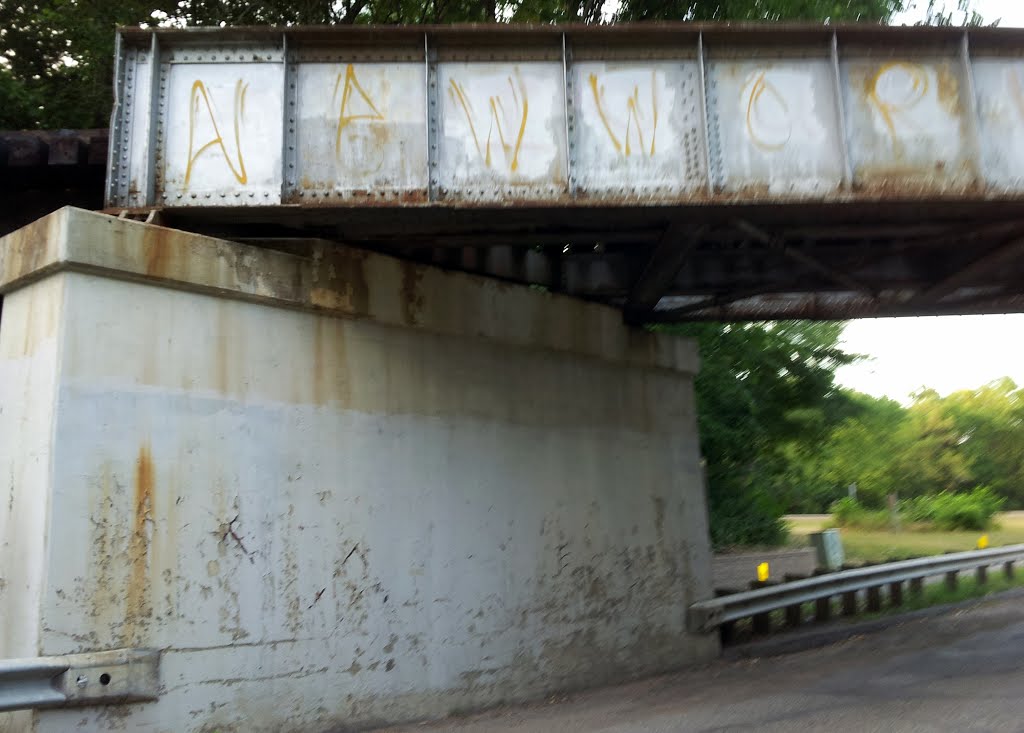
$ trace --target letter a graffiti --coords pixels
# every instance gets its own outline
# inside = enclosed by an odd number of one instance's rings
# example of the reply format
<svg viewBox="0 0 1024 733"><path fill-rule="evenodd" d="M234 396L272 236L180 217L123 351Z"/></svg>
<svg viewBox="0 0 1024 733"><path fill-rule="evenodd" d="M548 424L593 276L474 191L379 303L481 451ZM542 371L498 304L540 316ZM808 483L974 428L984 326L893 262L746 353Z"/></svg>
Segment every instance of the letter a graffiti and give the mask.
<svg viewBox="0 0 1024 733"><path fill-rule="evenodd" d="M248 84L243 84L241 80L236 83L234 99L234 138L235 156L237 160L233 160L225 144L211 103L208 89L202 81L198 80L192 84L189 107L189 126L188 159L184 181L185 187L189 185L195 162L206 152L214 148L219 148L223 158L237 182L241 184L247 184L247 176L241 146L240 133ZM212 126L214 137L196 149L195 136L198 116L201 109L201 105L205 107L205 111Z"/></svg>

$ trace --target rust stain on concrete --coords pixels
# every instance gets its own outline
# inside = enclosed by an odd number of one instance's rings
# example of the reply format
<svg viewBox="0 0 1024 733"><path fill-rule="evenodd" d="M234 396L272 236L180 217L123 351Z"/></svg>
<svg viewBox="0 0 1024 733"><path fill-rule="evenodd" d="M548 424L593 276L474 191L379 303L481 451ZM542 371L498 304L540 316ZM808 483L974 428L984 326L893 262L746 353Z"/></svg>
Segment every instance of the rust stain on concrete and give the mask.
<svg viewBox="0 0 1024 733"><path fill-rule="evenodd" d="M347 356L346 323L342 320L331 318L318 318L313 325L313 374L312 395L313 403L320 406L335 403L343 407L349 407L351 403L351 378Z"/></svg>
<svg viewBox="0 0 1024 733"><path fill-rule="evenodd" d="M165 278L169 272L172 258L172 250L168 235L174 234L171 230L155 226L144 227L143 236L143 247L145 255L145 271L147 275L158 278Z"/></svg>
<svg viewBox="0 0 1024 733"><path fill-rule="evenodd" d="M368 253L343 248L326 251L321 250L313 256L314 284L310 291L311 304L315 307L342 311L350 315L369 315L369 287L365 269Z"/></svg>
<svg viewBox="0 0 1024 733"><path fill-rule="evenodd" d="M152 512L154 504L154 468L149 446L144 444L139 450L135 468L132 524L133 530L128 549L128 561L130 570L126 594L125 619L123 631L125 645L136 645L145 641L139 637L142 620L152 616L151 583L149 572L150 541L148 524L153 521Z"/></svg>
<svg viewBox="0 0 1024 733"><path fill-rule="evenodd" d="M418 325L425 304L425 300L420 288L423 275L423 268L412 263L402 261L402 283L400 296L401 300L403 320L407 325L413 326Z"/></svg>

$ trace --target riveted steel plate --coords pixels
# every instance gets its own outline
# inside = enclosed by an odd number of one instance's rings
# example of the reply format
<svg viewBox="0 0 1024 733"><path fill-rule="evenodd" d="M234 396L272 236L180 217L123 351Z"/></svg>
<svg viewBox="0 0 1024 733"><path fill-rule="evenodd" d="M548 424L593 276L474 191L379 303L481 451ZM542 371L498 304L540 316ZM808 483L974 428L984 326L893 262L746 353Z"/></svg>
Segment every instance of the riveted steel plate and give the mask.
<svg viewBox="0 0 1024 733"><path fill-rule="evenodd" d="M305 63L297 67L297 164L296 185L299 197L311 191L350 194L426 191L427 171L424 67L422 63Z"/></svg>
<svg viewBox="0 0 1024 733"><path fill-rule="evenodd" d="M955 59L909 57L883 59L850 59L841 64L851 157L855 183L861 186L916 185L923 188L938 190L970 184L975 179L975 164L972 160L960 62Z"/></svg>
<svg viewBox="0 0 1024 733"><path fill-rule="evenodd" d="M1020 33L996 29L684 26L645 27L341 28L123 30L117 52L118 105L115 109L107 197L110 207L415 205L444 206L650 203L675 205L866 200L1015 194L1024 188L1024 105L1017 105L1022 69Z"/></svg>
<svg viewBox="0 0 1024 733"><path fill-rule="evenodd" d="M574 175L577 189L591 196L626 200L677 196L682 192L706 185L706 170L700 102L702 92L696 61L629 61L617 62L590 61L573 64L574 123L575 137Z"/></svg>
<svg viewBox="0 0 1024 733"><path fill-rule="evenodd" d="M1013 59L981 59L974 62L974 75L977 98L982 162L987 179L995 185L1017 191L1024 189L1024 61Z"/></svg>
<svg viewBox="0 0 1024 733"><path fill-rule="evenodd" d="M448 62L438 64L438 93L440 105L439 184L441 197L483 200L504 198L553 199L567 190L566 145L563 67L561 63L537 62L503 63Z"/></svg>
<svg viewBox="0 0 1024 733"><path fill-rule="evenodd" d="M282 180L282 122L284 66L280 63L229 63L210 64L183 63L166 66L162 126L162 168L158 180L163 201L176 205L264 205L280 203Z"/></svg>
<svg viewBox="0 0 1024 733"><path fill-rule="evenodd" d="M832 68L830 61L810 58L783 60L720 60L709 63L708 109L716 187L727 191L760 190L770 194L818 195L836 191L842 182L843 163Z"/></svg>

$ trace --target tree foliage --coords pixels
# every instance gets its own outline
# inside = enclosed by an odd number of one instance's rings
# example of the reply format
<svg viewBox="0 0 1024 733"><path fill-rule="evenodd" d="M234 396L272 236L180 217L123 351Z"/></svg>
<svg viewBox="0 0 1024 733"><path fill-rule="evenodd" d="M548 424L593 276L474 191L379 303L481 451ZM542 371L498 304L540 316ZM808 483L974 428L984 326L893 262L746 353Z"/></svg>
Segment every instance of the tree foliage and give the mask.
<svg viewBox="0 0 1024 733"><path fill-rule="evenodd" d="M0 3L0 101L0 128L86 128L107 126L112 103L111 90L114 32L116 25L272 25L373 23L406 24L507 21L545 23L572 21L590 23L624 20L856 20L883 21L900 6L902 0L625 0L611 13L603 0L16 0Z"/></svg>
<svg viewBox="0 0 1024 733"><path fill-rule="evenodd" d="M855 359L838 347L842 324L793 321L763 324L690 324L666 329L674 333L697 338L703 366L696 380L698 416L702 453L705 459L712 540L716 546L740 544L775 544L785 535L781 515L786 505L786 473L792 461L786 451L808 451L830 432L833 422L847 412L846 399L834 384L835 369Z"/></svg>
<svg viewBox="0 0 1024 733"><path fill-rule="evenodd" d="M1006 378L974 390L959 391L943 398L933 390L921 390L906 408L892 401L853 394L849 395L856 412L841 421L813 454L795 456L785 470L790 478L800 476L803 482L788 498L787 511L825 511L832 501L846 494L846 487L856 483L859 501L867 507L883 507L889 494L910 498L945 492L956 495L979 485L989 487L995 495L1005 498L1009 507L1024 508L1024 391Z"/></svg>

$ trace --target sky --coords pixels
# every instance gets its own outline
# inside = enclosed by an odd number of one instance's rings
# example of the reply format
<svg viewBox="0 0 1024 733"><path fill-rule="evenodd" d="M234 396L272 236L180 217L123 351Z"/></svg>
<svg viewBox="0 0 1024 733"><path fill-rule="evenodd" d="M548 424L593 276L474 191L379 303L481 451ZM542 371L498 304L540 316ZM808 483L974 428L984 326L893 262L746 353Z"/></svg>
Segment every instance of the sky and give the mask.
<svg viewBox="0 0 1024 733"><path fill-rule="evenodd" d="M1024 27L1024 0L973 0L971 8L980 14L986 23L991 23L999 20L1000 27ZM898 15L893 19L893 23L912 23L922 19L928 4L928 0L911 0L914 6L906 12ZM956 0L946 0L947 8L954 9L957 4Z"/></svg>
<svg viewBox="0 0 1024 733"><path fill-rule="evenodd" d="M867 319L849 322L844 333L844 346L847 351L872 355L871 360L839 369L837 376L842 385L877 396L886 396L904 403L908 403L910 394L927 385L944 395L961 389L972 389L1007 375L1024 387L1024 315L975 316L885 319ZM1024 26L1024 0L974 0L973 7L988 24L999 19L1001 27ZM898 23L912 23L922 18L928 0L917 0L918 7L893 19Z"/></svg>
<svg viewBox="0 0 1024 733"><path fill-rule="evenodd" d="M1008 375L1020 386L1024 385L1024 314L1009 315L868 319L848 322L843 335L843 347L848 352L871 355L872 359L841 368L836 379L844 386L877 396L886 396L906 404L911 393L927 386L944 395L963 389L972 389Z"/></svg>

